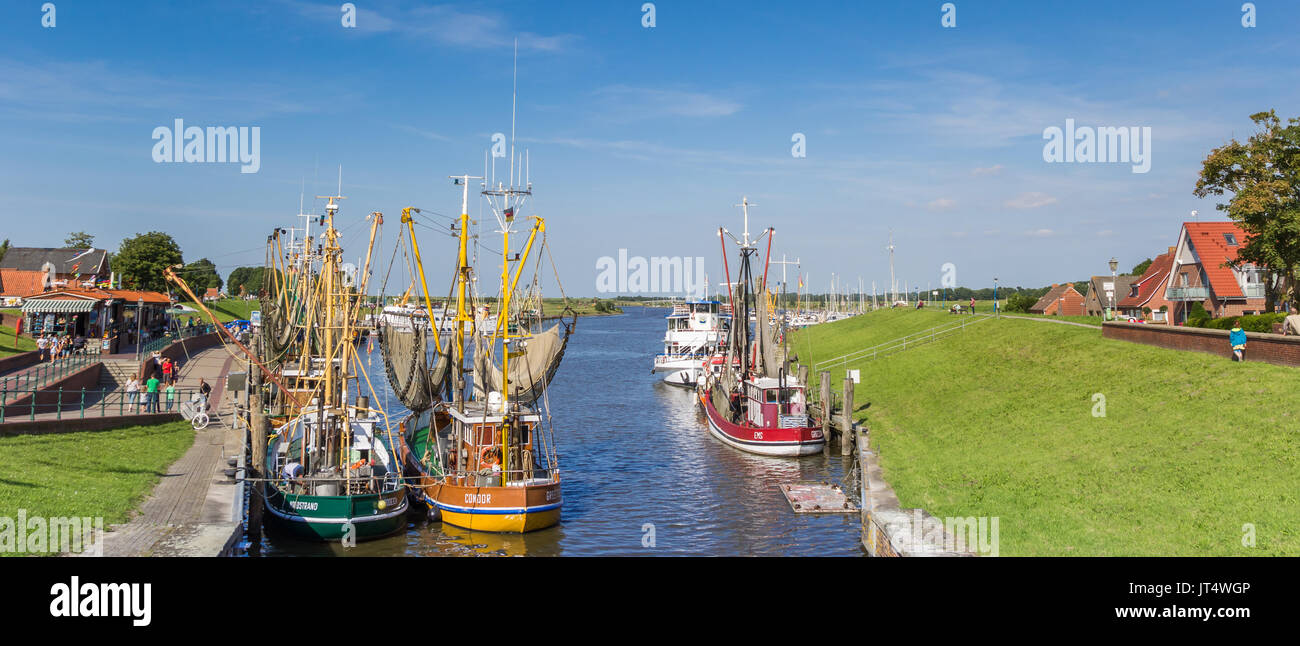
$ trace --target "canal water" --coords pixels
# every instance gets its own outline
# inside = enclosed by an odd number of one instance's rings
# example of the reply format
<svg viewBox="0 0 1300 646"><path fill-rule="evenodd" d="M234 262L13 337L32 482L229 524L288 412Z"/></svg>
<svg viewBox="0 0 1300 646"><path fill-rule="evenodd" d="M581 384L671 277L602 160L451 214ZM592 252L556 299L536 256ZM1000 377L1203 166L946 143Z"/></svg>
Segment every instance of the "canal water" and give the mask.
<svg viewBox="0 0 1300 646"><path fill-rule="evenodd" d="M563 484L562 522L556 527L523 535L505 535L466 531L411 513L406 532L346 549L339 545L301 542L267 532L261 554L275 556L340 554L374 556L513 555L572 556L637 555L780 556L861 556L857 514L795 515L777 486L800 481L840 481L850 458L832 457L775 458L751 455L726 446L711 436L689 390L662 384L662 376L649 373L653 355L661 351L667 308L627 307L623 315L579 318L562 364L549 390ZM368 369L377 389L386 382L377 346ZM406 412L387 390L379 393L394 420Z"/></svg>

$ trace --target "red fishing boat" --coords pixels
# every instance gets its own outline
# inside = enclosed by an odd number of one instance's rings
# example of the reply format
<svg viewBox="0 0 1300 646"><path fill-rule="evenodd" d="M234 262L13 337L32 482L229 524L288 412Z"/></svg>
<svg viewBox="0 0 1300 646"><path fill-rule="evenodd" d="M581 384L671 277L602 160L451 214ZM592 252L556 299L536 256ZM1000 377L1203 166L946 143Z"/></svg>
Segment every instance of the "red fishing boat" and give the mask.
<svg viewBox="0 0 1300 646"><path fill-rule="evenodd" d="M767 237L769 260L774 229L769 228L755 240L750 239L748 228L748 200L742 198L746 227L740 240L731 235L740 249L739 273L735 283L730 282L730 271L727 267L730 302L737 322L730 328L725 352L710 357L697 388L698 401L705 412L711 434L730 446L756 454L794 457L820 452L826 443L823 432L809 415L805 385L788 372L783 344L784 336L779 329L786 317L773 315L771 298L755 299L756 292L766 293L766 261L760 290L752 290L751 259L763 237ZM757 330L752 332L746 323L752 311ZM726 245L723 237L723 258L726 265ZM763 311L754 312L756 303L761 303ZM719 236L730 235L725 229L719 229Z"/></svg>

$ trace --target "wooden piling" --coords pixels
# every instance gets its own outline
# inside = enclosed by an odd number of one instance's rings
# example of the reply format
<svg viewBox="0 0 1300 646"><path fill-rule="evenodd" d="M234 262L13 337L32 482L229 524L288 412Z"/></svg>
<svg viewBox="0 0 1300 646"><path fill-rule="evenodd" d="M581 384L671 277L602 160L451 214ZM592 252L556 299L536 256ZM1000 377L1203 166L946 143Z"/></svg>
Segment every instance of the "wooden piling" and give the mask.
<svg viewBox="0 0 1300 646"><path fill-rule="evenodd" d="M250 367L247 377L250 381L248 402L250 411L250 433L252 460L247 471L252 489L249 498L248 521L248 531L251 540L259 540L261 535L264 497L264 483L260 480L266 476L264 469L267 451L267 439L270 432L270 423L265 413L261 374Z"/></svg>
<svg viewBox="0 0 1300 646"><path fill-rule="evenodd" d="M833 407L830 372L822 370L819 374L820 386L822 421L822 427L823 437L825 441L824 448L824 453L829 456L831 453L831 420L833 413Z"/></svg>
<svg viewBox="0 0 1300 646"><path fill-rule="evenodd" d="M843 403L841 433L841 456L852 455L854 428L853 421L854 399L854 383L851 377L846 375L843 384Z"/></svg>
<svg viewBox="0 0 1300 646"><path fill-rule="evenodd" d="M809 384L808 380L809 374L809 367L803 364L799 364L797 373L799 384L806 388Z"/></svg>

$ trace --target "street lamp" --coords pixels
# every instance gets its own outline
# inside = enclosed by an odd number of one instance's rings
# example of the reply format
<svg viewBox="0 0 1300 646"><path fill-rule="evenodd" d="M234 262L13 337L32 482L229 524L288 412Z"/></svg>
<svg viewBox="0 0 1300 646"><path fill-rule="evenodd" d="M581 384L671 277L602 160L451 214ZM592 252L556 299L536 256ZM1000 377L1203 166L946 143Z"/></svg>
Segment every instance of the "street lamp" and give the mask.
<svg viewBox="0 0 1300 646"><path fill-rule="evenodd" d="M143 300L142 297L138 299L136 315L137 321L137 329L136 344L137 348L136 353L136 360L138 363L141 359L142 347L142 334L143 312Z"/></svg>
<svg viewBox="0 0 1300 646"><path fill-rule="evenodd" d="M1108 263L1112 273L1112 277L1111 288L1109 293L1111 304L1110 312L1111 320L1114 320L1115 316L1115 292L1117 288L1116 284L1117 276L1117 270L1118 262L1113 256Z"/></svg>
<svg viewBox="0 0 1300 646"><path fill-rule="evenodd" d="M994 281L995 281L994 298L994 304L995 317L999 317L998 296L997 294L998 290L998 277L995 276Z"/></svg>

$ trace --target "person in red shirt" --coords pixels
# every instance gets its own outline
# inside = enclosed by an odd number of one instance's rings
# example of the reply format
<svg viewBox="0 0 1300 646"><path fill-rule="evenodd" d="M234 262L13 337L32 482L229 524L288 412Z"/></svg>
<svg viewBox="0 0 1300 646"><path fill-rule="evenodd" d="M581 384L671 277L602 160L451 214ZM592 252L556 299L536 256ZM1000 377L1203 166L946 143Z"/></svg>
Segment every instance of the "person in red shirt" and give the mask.
<svg viewBox="0 0 1300 646"><path fill-rule="evenodd" d="M163 382L169 384L174 384L174 373L175 365L171 358L164 358L162 364Z"/></svg>

